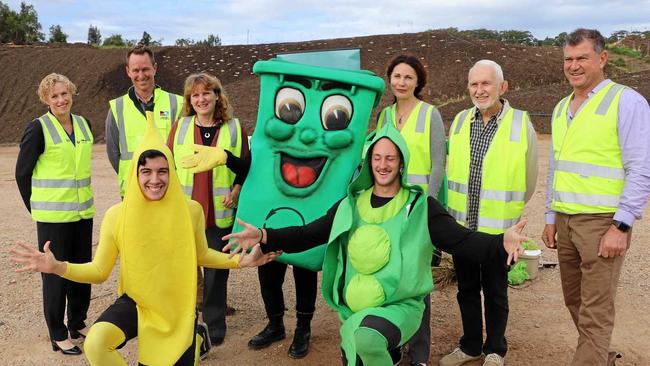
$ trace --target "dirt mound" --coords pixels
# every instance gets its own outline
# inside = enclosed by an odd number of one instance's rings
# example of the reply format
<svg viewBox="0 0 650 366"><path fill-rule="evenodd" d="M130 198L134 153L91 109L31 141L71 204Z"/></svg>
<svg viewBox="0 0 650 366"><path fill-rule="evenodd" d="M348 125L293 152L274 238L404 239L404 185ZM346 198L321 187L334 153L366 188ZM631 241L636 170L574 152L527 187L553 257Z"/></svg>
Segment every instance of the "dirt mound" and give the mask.
<svg viewBox="0 0 650 366"><path fill-rule="evenodd" d="M235 109L235 113L251 133L255 126L259 89L258 79L252 74L252 66L256 61L270 58L281 52L342 48L361 48L363 67L383 76L386 64L397 54L406 53L414 54L422 60L429 74L429 82L422 92L424 100L442 106L443 117L448 124L457 111L470 105L466 95L466 75L470 66L479 59L493 59L501 64L510 83L510 97L517 107L528 110L533 114L550 114L554 104L568 89L563 83L561 50L556 47L534 47L502 44L498 42L455 37L443 32L432 31L412 34L386 35L289 43L227 46L212 48L193 48L163 47L155 50L159 68L156 81L164 88L177 93L181 92L183 80L193 72L206 71L216 74L222 81ZM38 45L40 46L0 46L0 110L5 126L0 133L0 143L18 142L27 122L43 113L45 109L35 94L40 79L52 71L65 74L78 86L79 94L75 99L74 111L90 119L95 135L100 142L104 134L104 122L108 107L107 101L124 93L130 83L124 71L124 49L98 49L81 45L61 46ZM387 105L392 101L386 93L381 105ZM541 118L539 122L541 129L546 120ZM649 83L648 78L641 78L645 84Z"/></svg>

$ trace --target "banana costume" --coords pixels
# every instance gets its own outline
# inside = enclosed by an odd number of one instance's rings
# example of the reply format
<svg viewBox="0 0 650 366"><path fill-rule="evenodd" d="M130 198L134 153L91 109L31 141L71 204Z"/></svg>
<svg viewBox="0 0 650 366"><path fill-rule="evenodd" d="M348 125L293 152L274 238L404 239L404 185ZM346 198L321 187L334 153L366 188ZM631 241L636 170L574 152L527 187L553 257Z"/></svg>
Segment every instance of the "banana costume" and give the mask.
<svg viewBox="0 0 650 366"><path fill-rule="evenodd" d="M107 278L118 254L120 254L120 270L118 295L126 294L137 303L138 324L137 329L139 362L146 365L173 365L192 343L194 332L196 292L197 281L196 277L197 257L200 265L218 268L238 268L238 258L227 259L227 255L208 249L204 233L204 222L202 210L199 204L184 197L175 169L173 156L154 126L151 113L147 113L148 127L142 142L133 155L136 160L145 150L158 150L164 154L169 164L169 181L166 193L160 201L149 201L141 192L137 176L137 164L131 164L124 201L107 210L101 230L100 241L95 258L92 263L76 264L68 263L65 278L80 282L99 283ZM86 348L86 354L92 365L123 363L118 353L113 351L110 358L94 358ZM87 342L92 340L94 325L89 332Z"/></svg>

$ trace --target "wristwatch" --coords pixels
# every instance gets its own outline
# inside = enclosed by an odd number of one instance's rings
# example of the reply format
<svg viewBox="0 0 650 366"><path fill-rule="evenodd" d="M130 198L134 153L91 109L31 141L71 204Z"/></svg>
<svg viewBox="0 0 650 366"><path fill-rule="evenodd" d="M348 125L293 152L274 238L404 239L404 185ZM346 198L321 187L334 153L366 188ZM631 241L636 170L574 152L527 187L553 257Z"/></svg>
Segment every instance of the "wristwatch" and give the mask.
<svg viewBox="0 0 650 366"><path fill-rule="evenodd" d="M612 223L613 227L614 226L620 231L624 233L627 233L631 228L631 226L621 221L617 220L613 220Z"/></svg>

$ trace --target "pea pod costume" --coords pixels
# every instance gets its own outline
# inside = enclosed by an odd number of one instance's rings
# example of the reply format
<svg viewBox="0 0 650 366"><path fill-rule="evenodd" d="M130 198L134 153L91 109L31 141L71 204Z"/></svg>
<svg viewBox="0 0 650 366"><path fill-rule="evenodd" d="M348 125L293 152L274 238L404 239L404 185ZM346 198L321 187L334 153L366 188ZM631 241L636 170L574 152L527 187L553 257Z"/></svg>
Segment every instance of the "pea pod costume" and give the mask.
<svg viewBox="0 0 650 366"><path fill-rule="evenodd" d="M379 333L363 326L365 317L374 316L387 320L399 329L400 338L397 344L402 345L416 332L420 324L424 307L423 299L433 288L430 265L433 246L430 240L427 223L427 203L421 187L407 184L404 174L401 182L402 188L390 202L382 207L372 208L370 204L373 182L368 156L358 177L349 187L347 195L338 206L327 246L323 267L322 290L327 304L337 311L343 323L340 330L343 350L349 365L355 365L361 347L365 346L364 337L374 337ZM402 152L405 172L408 167L409 153L404 140L392 124L386 124L375 136L371 144L382 138L389 138Z"/></svg>
<svg viewBox="0 0 650 366"><path fill-rule="evenodd" d="M365 136L372 109L378 102L384 90L384 81L369 71L359 70L358 56L348 54L350 50L327 52L316 52L256 62L253 70L261 79L257 124L251 140L251 168L242 189L237 214L243 220L259 227L281 227L306 224L321 216L338 200L345 195L345 189L359 164ZM281 255L279 261L313 270L321 270L325 245L301 253ZM233 232L242 230L236 222Z"/></svg>

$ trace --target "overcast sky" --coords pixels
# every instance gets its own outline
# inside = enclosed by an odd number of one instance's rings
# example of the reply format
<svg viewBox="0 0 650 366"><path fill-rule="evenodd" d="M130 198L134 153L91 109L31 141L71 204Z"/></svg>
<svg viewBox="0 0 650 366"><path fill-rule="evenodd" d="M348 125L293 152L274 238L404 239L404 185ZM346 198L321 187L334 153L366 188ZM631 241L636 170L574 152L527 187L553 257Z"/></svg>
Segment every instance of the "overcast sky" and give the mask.
<svg viewBox="0 0 650 366"><path fill-rule="evenodd" d="M211 33L220 36L224 45L284 42L381 34L418 32L430 29L453 27L464 29L486 28L499 30L514 29L531 31L535 37L541 39L580 27L597 28L607 37L616 29L650 31L650 0L603 1L593 0L559 1L499 0L449 1L427 0L323 0L317 1L259 0L219 1L187 0L183 1L145 0L80 1L72 0L34 0L26 2L35 6L44 32L48 37L50 25L60 24L71 42L86 42L89 24L97 25L104 39L112 34L120 34L127 39L140 39L145 30L156 40L162 39L163 44L172 45L177 38L204 39ZM20 0L0 0L18 12Z"/></svg>

